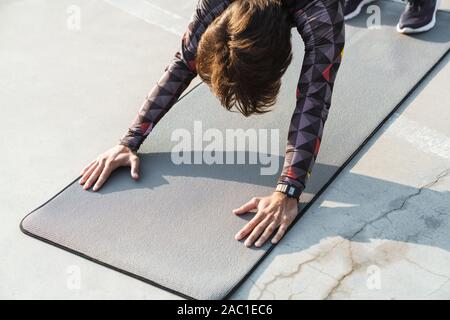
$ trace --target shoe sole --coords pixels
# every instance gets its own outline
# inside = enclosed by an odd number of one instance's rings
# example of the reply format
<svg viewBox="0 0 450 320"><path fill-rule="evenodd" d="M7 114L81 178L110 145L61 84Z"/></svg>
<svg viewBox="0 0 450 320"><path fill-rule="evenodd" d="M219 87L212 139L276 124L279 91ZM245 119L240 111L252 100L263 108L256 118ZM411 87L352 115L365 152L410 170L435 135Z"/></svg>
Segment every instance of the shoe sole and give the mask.
<svg viewBox="0 0 450 320"><path fill-rule="evenodd" d="M362 7L366 5L375 1L377 0L365 0L361 2L354 11L344 16L344 20L346 21L351 19L355 17L360 14Z"/></svg>
<svg viewBox="0 0 450 320"><path fill-rule="evenodd" d="M428 24L418 28L412 28L408 27L400 28L399 24L398 23L396 29L398 33L406 34L410 34L423 32L428 31L434 27L436 22L436 14L439 7L441 3L441 0L437 0L436 6L433 15L432 19Z"/></svg>

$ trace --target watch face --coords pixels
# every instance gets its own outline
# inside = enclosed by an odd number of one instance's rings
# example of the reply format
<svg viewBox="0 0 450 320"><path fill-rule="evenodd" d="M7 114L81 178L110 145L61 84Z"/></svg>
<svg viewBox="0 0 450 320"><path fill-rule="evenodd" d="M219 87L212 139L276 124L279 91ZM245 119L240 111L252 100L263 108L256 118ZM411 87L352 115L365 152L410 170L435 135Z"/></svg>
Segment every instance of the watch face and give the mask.
<svg viewBox="0 0 450 320"><path fill-rule="evenodd" d="M276 191L278 191L287 195L288 197L293 198L299 199L301 191L300 190L300 189L295 186L286 184L281 184L281 183L276 186Z"/></svg>

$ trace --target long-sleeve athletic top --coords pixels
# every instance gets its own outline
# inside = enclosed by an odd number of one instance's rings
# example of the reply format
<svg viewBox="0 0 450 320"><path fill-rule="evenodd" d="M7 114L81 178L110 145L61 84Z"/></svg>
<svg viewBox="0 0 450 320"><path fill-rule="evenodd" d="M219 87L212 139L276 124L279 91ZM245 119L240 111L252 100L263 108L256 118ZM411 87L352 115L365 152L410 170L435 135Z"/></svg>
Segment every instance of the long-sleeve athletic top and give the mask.
<svg viewBox="0 0 450 320"><path fill-rule="evenodd" d="M305 45L304 57L296 92L296 102L289 126L283 169L277 183L291 185L303 191L309 178L319 150L324 126L329 112L334 81L341 61L344 44L343 0L286 0L282 2L288 12L293 25L298 31ZM170 109L190 83L197 76L196 69L196 53L198 44L202 35L211 22L223 12L231 2L230 0L199 0L195 11L181 41L181 48L176 53L173 59L156 85L151 89L127 133L121 138L120 143L136 151L158 122Z"/></svg>

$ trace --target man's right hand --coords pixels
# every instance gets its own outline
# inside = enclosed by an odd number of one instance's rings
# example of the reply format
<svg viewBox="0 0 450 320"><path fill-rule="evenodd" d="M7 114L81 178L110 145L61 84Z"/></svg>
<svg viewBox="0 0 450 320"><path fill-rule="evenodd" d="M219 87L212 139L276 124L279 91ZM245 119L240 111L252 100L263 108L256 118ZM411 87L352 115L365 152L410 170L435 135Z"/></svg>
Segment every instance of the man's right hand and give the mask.
<svg viewBox="0 0 450 320"><path fill-rule="evenodd" d="M131 175L133 179L139 179L139 169L140 159L131 149L123 145L117 145L102 154L83 169L81 173L82 176L79 182L83 187L83 189L88 190L93 185L93 191L97 191L105 182L113 171L119 167L124 166L131 166Z"/></svg>

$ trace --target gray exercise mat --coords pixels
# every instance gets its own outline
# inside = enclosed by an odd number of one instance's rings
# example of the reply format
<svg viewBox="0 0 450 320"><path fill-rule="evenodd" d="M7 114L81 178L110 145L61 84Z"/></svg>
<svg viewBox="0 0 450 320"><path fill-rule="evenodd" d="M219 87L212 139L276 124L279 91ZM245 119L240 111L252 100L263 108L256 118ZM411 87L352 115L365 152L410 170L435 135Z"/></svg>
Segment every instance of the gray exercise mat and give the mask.
<svg viewBox="0 0 450 320"><path fill-rule="evenodd" d="M86 192L75 182L24 218L21 225L23 231L27 234L139 279L164 288L187 298L208 299L226 299L272 247L269 243L259 249L249 249L232 237L252 216L235 217L230 211L257 195L269 195L273 190L282 165L288 126L295 103L295 88L300 68L303 48L296 34L294 40L295 54L294 61L284 78L282 91L273 112L248 118L224 110L210 93L206 85L202 85L181 99L155 128L142 150L141 180L131 181L128 169L118 170L98 193ZM325 128L321 149L309 183L301 198L300 208L303 212L388 116L450 48L450 13L439 11L437 27L430 32L412 37L397 34L394 27L404 6L394 3L380 2L382 17L380 30L367 30L364 15L349 23L346 30L347 40L343 63L336 82L333 102ZM222 135L223 141L230 143L227 156L245 156L245 164L206 164L201 151L209 142L202 140L197 133ZM234 149L225 129L240 129L257 136L259 141L266 134L274 139L268 149L250 143L238 153L230 152ZM170 139L182 133L186 137L187 132L191 133L191 151L184 155L201 163L176 165L178 153L172 151L177 142ZM258 161L250 164L255 155Z"/></svg>

